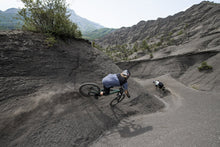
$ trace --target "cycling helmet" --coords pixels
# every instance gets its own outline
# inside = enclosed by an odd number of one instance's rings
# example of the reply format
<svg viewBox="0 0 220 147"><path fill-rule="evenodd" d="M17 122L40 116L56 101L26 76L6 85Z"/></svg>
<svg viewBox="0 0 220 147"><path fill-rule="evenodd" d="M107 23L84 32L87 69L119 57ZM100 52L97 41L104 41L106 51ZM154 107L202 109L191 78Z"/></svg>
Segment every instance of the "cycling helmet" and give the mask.
<svg viewBox="0 0 220 147"><path fill-rule="evenodd" d="M121 74L124 76L128 79L130 76L131 75L129 70L124 70Z"/></svg>

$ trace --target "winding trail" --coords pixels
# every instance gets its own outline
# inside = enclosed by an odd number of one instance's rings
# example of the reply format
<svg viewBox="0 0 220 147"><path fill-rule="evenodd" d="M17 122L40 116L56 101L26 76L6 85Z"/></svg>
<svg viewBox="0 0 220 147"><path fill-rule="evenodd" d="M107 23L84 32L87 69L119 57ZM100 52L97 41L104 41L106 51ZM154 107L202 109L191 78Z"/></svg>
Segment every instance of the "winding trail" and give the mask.
<svg viewBox="0 0 220 147"><path fill-rule="evenodd" d="M163 81L171 93L170 95L163 97L160 92L156 90L152 85L152 79L145 80L141 79L136 79L139 83L143 85L151 94L153 94L160 99L166 104L166 107L158 112L152 114L144 115L140 115L128 118L121 121L118 126L104 133L99 139L94 142L91 146L96 147L112 146L117 147L145 147L143 146L152 147L171 147L175 146L192 147L220 147L220 93L215 93L199 91L189 87L187 87L171 77L166 75L158 78L159 80Z"/></svg>

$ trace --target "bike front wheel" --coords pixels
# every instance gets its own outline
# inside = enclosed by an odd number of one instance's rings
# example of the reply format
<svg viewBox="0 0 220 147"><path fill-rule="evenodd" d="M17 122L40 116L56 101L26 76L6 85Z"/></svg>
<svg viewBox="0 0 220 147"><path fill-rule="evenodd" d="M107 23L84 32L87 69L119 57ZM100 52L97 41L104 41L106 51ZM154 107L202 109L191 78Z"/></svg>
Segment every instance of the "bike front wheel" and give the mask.
<svg viewBox="0 0 220 147"><path fill-rule="evenodd" d="M79 93L84 96L86 97L98 95L100 93L100 89L98 85L94 83L84 83L86 84L82 84L79 89Z"/></svg>
<svg viewBox="0 0 220 147"><path fill-rule="evenodd" d="M122 101L125 97L124 93L123 95L119 95L110 102L110 106L113 107Z"/></svg>

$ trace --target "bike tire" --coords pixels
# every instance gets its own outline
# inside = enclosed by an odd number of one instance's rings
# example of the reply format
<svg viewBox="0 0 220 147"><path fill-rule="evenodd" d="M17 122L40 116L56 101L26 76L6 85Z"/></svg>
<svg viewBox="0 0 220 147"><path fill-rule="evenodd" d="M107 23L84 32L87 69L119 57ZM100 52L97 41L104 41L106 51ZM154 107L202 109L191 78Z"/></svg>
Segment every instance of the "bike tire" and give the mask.
<svg viewBox="0 0 220 147"><path fill-rule="evenodd" d="M80 85L79 92L80 94L86 97L94 96L100 93L100 88L97 84L93 83L87 83Z"/></svg>
<svg viewBox="0 0 220 147"><path fill-rule="evenodd" d="M113 107L122 101L125 97L124 93L123 95L119 95L110 102L110 106Z"/></svg>
<svg viewBox="0 0 220 147"><path fill-rule="evenodd" d="M113 107L119 103L118 99L118 95L117 97L113 99L110 103L110 106Z"/></svg>
<svg viewBox="0 0 220 147"><path fill-rule="evenodd" d="M124 93L118 100L118 103L122 101L125 97Z"/></svg>

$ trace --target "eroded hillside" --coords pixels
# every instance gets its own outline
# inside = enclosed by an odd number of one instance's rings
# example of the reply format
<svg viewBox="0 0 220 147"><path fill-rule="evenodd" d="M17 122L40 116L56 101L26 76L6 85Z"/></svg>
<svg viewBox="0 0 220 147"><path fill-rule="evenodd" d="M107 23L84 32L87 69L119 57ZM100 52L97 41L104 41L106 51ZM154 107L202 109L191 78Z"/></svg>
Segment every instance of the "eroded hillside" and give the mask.
<svg viewBox="0 0 220 147"><path fill-rule="evenodd" d="M219 91L220 88L219 83L219 67L218 63L219 59L220 43L220 4L211 2L204 1L199 4L195 5L183 12L180 12L172 16L168 16L167 18L159 18L156 20L146 21L142 21L132 27L122 28L96 41L96 43L103 47L102 50L115 60L120 62L116 63L122 68L128 68L134 73L133 76L140 79L156 78L165 74L170 75L190 87L198 90L213 91ZM206 71L199 71L198 68L203 62L211 66L214 70Z"/></svg>
<svg viewBox="0 0 220 147"><path fill-rule="evenodd" d="M139 59L148 59L167 56L172 55L176 55L185 53L190 52L206 50L210 50L220 45L219 41L220 35L220 4L204 1L199 4L195 5L183 12L180 12L172 16L168 16L167 18L159 18L156 20L146 21L142 21L135 25L131 27L124 27L115 31L112 33L96 41L100 48L116 61L124 60Z"/></svg>
<svg viewBox="0 0 220 147"><path fill-rule="evenodd" d="M82 97L78 92L79 85L85 82L94 82L101 85L101 79L109 73L118 73L122 70L117 66L106 56L96 49L92 48L90 44L84 40L78 40L72 39L63 41L58 39L52 47L50 40L48 43L48 37L34 33L18 31L0 32L0 35L0 104L0 142L1 146L86 146L100 135L104 131L115 125L123 118L132 115L154 112L163 107L163 104L152 96L131 78L129 81L129 90L131 95L131 99L126 99L117 107L113 110L108 104L112 100L113 96L102 97L98 100Z"/></svg>

